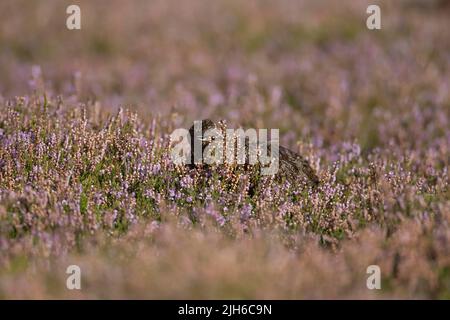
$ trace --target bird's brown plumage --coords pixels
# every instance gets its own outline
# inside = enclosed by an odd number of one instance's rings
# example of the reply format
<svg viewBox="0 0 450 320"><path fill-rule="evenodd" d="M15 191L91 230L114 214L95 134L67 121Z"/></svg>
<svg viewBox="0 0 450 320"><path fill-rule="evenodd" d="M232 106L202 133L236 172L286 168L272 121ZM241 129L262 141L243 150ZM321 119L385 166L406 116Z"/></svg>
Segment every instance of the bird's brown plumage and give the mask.
<svg viewBox="0 0 450 320"><path fill-rule="evenodd" d="M293 186L305 180L309 184L315 187L319 184L319 178L307 160L300 154L280 145L279 148L279 165L278 172L276 173L274 178L279 181L288 180ZM194 140L197 139L201 142L202 148L202 154L209 142L202 138L207 130L214 129L221 130L225 136L223 121L216 123L209 119L202 120L202 130L201 134L195 132L193 124L189 131L190 135L191 149L191 167L197 167L194 163ZM267 150L270 152L271 144L269 141ZM246 150L248 150L248 141L246 141ZM244 166L248 166L247 162Z"/></svg>

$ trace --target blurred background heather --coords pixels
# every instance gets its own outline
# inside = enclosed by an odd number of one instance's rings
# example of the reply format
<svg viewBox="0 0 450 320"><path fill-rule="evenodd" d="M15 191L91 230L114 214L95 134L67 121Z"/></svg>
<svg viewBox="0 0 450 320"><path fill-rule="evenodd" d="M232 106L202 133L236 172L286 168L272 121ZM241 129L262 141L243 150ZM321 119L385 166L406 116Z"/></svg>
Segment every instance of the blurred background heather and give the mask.
<svg viewBox="0 0 450 320"><path fill-rule="evenodd" d="M178 1L78 1L82 12L82 30L67 31L65 10L71 1L1 1L0 62L0 93L4 98L22 94L34 88L30 82L32 66L41 68L45 90L56 94L75 95L81 101L99 101L105 106L115 108L122 104L139 108L144 116L159 113L177 112L184 122L205 117L222 117L234 123L263 127L277 127L294 135L310 136L328 145L347 139L359 138L364 149L384 145L391 141L408 139L411 144L431 143L433 138L448 127L449 57L449 10L445 1L393 1L378 2L382 12L382 30L370 32L365 25L368 1L305 1L293 0L271 1L206 1L202 0ZM425 128L433 119L434 125Z"/></svg>
<svg viewBox="0 0 450 320"><path fill-rule="evenodd" d="M7 105L19 108L48 103L87 112L93 135L98 133L96 114L116 115L120 107L135 111L140 123L133 128L147 132L153 127L163 137L177 127L185 127L198 118L226 119L231 127L280 128L281 143L305 154L325 183L317 195L296 204L288 203L293 214L301 217L292 228L281 206L269 210L254 199L238 199L234 203L251 204L256 211L279 222L282 230L258 222L250 235L209 226L201 230L178 230L172 218L145 219L113 240L107 237L117 229L99 228L92 222L82 222L96 240L69 245L53 243L54 229L46 219L61 214L51 206L42 205L43 224L33 224L21 234L15 226L27 224L9 212L34 213L27 207L11 209L17 199L39 198L43 188L52 197L51 183L59 184L44 174L31 183L21 170L15 168L4 141L0 168L0 233L1 254L0 297L171 298L345 298L408 297L449 298L450 286L450 195L448 190L450 141L450 2L443 0L356 1L308 0L201 0L103 1L1 0L0 5L0 111L6 115ZM71 292L64 289L66 264L74 260L88 268L85 291ZM185 206L171 201L170 190L146 184L144 189L160 194L153 203L159 212L183 211ZM365 288L365 268L374 262L387 272L383 285L386 291L372 292ZM74 200L89 213L96 196L111 191L101 184ZM71 4L80 5L82 30L66 29L66 7ZM367 5L380 5L382 30L366 29ZM0 122L0 142L18 135L5 115ZM232 218L233 213L217 199L214 217ZM130 191L125 203L139 203L126 214L140 216L139 198ZM71 130L63 125L53 130L62 137ZM82 187L86 187L85 175L74 173ZM137 161L145 157L144 150L131 156ZM51 117L40 122L42 126L52 127ZM142 140L151 141L155 136L142 133ZM179 179L167 171L165 181ZM231 229L242 227L242 222L231 222ZM65 236L77 238L80 233L69 231ZM118 209L112 205L99 214ZM55 208L63 201L56 195ZM62 259L46 260L53 255ZM154 167L156 159L147 159Z"/></svg>

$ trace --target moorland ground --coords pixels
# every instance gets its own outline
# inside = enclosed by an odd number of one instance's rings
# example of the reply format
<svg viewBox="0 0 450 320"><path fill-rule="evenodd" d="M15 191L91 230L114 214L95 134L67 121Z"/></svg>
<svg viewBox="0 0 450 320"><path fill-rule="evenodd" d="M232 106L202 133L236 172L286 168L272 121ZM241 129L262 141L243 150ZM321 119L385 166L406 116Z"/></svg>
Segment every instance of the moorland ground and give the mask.
<svg viewBox="0 0 450 320"><path fill-rule="evenodd" d="M82 11L82 30L70 31L65 27L65 1L6 1L0 4L0 298L450 298L450 197L449 184L450 112L449 81L450 43L450 12L446 1L381 1L382 30L370 31L365 27L367 1L228 1L114 1L78 1ZM266 179L256 192L248 193L251 178L246 171L217 168L200 172L175 167L169 157L170 132L202 118L226 119L231 127L280 128L281 143L305 156L322 181L317 188L297 188ZM66 289L66 266L76 264L82 269L82 290ZM380 265L382 290L367 290L367 266Z"/></svg>

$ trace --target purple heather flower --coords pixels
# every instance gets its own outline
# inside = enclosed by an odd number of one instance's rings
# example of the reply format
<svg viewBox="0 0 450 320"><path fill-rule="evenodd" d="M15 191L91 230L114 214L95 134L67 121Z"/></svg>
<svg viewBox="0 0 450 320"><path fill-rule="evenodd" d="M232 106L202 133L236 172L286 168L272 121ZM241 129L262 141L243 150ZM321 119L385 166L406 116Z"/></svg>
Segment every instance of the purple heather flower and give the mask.
<svg viewBox="0 0 450 320"><path fill-rule="evenodd" d="M240 214L240 218L242 222L246 221L250 219L252 213L253 207L251 204L245 204L241 210Z"/></svg>

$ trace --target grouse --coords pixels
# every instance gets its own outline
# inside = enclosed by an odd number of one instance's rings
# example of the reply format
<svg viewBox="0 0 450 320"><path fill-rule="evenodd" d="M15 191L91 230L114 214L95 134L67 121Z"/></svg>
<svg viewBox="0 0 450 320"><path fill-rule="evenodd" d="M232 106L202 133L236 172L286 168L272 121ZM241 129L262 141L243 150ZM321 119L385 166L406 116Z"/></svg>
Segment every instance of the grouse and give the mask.
<svg viewBox="0 0 450 320"><path fill-rule="evenodd" d="M292 185L296 185L303 181L315 188L319 183L319 178L307 160L301 155L283 146L279 146L278 159L278 170L274 175L276 180L281 181L287 180ZM196 132L194 123L189 130L189 135L191 148L189 168L197 168L203 159L196 159L194 151L194 145L201 145L202 147L200 156L204 158L204 151L214 138L205 135L206 131L213 130L219 133L225 138L226 126L224 121L215 122L209 119L201 120L201 132ZM244 166L248 168L249 167L262 164L249 164L248 159L249 143L246 139L245 144L246 160ZM268 141L267 151L270 153L272 143Z"/></svg>

